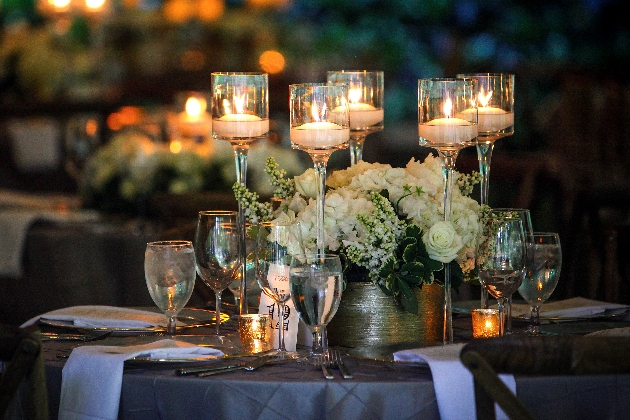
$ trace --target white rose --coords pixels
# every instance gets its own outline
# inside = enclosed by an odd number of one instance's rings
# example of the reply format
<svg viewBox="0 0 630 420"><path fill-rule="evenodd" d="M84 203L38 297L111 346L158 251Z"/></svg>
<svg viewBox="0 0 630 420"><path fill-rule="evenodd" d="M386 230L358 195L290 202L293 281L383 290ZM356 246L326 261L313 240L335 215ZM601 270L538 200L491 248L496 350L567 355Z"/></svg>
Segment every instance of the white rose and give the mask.
<svg viewBox="0 0 630 420"><path fill-rule="evenodd" d="M317 198L317 179L314 168L309 168L301 175L295 176L294 178L296 190L304 197Z"/></svg>
<svg viewBox="0 0 630 420"><path fill-rule="evenodd" d="M463 244L460 237L456 232L451 222L441 221L434 224L423 236L422 240L426 247L429 256L433 259L444 263L448 263L455 259L459 250L462 248Z"/></svg>

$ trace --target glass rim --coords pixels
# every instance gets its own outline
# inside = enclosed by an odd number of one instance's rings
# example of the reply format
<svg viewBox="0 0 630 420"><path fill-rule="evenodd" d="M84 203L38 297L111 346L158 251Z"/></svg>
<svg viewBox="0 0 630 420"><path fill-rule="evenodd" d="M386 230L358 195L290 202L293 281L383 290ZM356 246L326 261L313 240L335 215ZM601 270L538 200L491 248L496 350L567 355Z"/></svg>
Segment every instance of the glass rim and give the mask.
<svg viewBox="0 0 630 420"><path fill-rule="evenodd" d="M289 89L314 87L312 88L335 88L344 86L349 87L348 83L341 83L321 82L308 82L304 83L290 84Z"/></svg>
<svg viewBox="0 0 630 420"><path fill-rule="evenodd" d="M489 73L479 72L481 73L470 72L472 73L459 73L455 76L458 78L477 77L503 77L510 78L515 76L515 74L513 73L490 72Z"/></svg>
<svg viewBox="0 0 630 420"><path fill-rule="evenodd" d="M147 246L170 247L177 246L193 246L192 241L186 240L161 240L159 241L152 241L147 243Z"/></svg>
<svg viewBox="0 0 630 420"><path fill-rule="evenodd" d="M207 215L225 216L238 215L238 211L228 210L202 210L198 212L198 216Z"/></svg>
<svg viewBox="0 0 630 420"><path fill-rule="evenodd" d="M374 74L384 74L384 71L380 70L329 70L328 72L327 70L327 75L334 74L334 73L353 74L365 74L369 73Z"/></svg>
<svg viewBox="0 0 630 420"><path fill-rule="evenodd" d="M213 72L212 71L211 76L268 76L268 72Z"/></svg>

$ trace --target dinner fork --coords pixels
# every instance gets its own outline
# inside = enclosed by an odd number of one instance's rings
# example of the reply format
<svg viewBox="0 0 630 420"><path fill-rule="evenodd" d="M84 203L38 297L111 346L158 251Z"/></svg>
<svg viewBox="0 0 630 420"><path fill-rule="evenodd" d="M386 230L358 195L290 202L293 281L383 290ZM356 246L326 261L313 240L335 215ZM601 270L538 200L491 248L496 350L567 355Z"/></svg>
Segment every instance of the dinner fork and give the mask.
<svg viewBox="0 0 630 420"><path fill-rule="evenodd" d="M329 366L334 368L338 368L343 376L344 379L352 379L353 377L348 369L345 364L338 349L329 349L327 355Z"/></svg>
<svg viewBox="0 0 630 420"><path fill-rule="evenodd" d="M334 379L334 376L327 370L328 361L324 355L319 355L315 357L314 363L316 368L321 368L323 374L326 379Z"/></svg>

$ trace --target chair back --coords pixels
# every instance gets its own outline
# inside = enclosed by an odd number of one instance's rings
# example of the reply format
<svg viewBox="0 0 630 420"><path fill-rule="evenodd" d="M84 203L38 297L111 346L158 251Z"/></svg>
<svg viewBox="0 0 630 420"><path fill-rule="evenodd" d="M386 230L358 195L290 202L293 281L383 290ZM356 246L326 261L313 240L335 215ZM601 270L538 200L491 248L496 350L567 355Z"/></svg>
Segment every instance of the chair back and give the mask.
<svg viewBox="0 0 630 420"><path fill-rule="evenodd" d="M11 325L0 325L0 358L3 368L0 378L0 418L3 418L14 400L18 395L18 390L23 386L26 391L25 417L31 420L49 420L49 414L48 399L44 364L40 341L35 334L19 327Z"/></svg>

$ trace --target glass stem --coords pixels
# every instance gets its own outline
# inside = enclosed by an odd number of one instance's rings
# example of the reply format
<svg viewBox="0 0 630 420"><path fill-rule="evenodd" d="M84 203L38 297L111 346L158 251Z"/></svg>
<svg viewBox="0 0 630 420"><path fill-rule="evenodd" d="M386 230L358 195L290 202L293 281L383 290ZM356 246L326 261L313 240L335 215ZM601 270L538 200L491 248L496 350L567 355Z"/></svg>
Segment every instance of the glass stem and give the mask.
<svg viewBox="0 0 630 420"><path fill-rule="evenodd" d="M325 236L324 213L325 202L326 182L326 168L328 159L331 154L313 154L312 156L317 182L317 196L316 209L317 217L316 222L317 244L317 249L318 253L325 253Z"/></svg>
<svg viewBox="0 0 630 420"><path fill-rule="evenodd" d="M505 328L505 332L508 334L512 333L511 317L512 313L512 295L511 295L506 299L505 306L506 317Z"/></svg>
<svg viewBox="0 0 630 420"><path fill-rule="evenodd" d="M505 299L503 298L498 298L497 301L498 301L499 321L499 336L501 337L505 335L505 305L504 307Z"/></svg>
<svg viewBox="0 0 630 420"><path fill-rule="evenodd" d="M357 136L355 137L351 136L349 140L349 144L350 160L351 166L353 166L357 163L362 160L362 155L363 147L365 136Z"/></svg>
<svg viewBox="0 0 630 420"><path fill-rule="evenodd" d="M480 205L488 205L488 199L490 168L491 158L494 144L490 142L486 142L484 143L480 143L476 146L479 165L479 170L482 177L480 188L481 192L480 197ZM481 308L485 309L489 308L489 296L487 291L483 286L481 289Z"/></svg>
<svg viewBox="0 0 630 420"><path fill-rule="evenodd" d="M215 298L216 316L215 314L216 319L216 323L215 332L217 336L220 336L220 332L221 314L220 310L221 308L221 291L215 291Z"/></svg>
<svg viewBox="0 0 630 420"><path fill-rule="evenodd" d="M530 311L530 332L537 333L538 333L539 328L540 324L540 306L531 306Z"/></svg>
<svg viewBox="0 0 630 420"><path fill-rule="evenodd" d="M241 265L239 269L240 288L239 309L239 314L247 314L247 307L246 262L246 229L245 210L239 200L238 206L240 227L239 244L239 259ZM237 182L246 187L247 159L247 155L249 146L239 145L234 145L233 148L234 153Z"/></svg>
<svg viewBox="0 0 630 420"><path fill-rule="evenodd" d="M456 160L458 155L458 151L448 151L439 153L442 161L444 177L444 220L449 223L451 219L452 190L453 186L453 172ZM453 343L454 337L453 333L452 316L451 289L451 276L450 263L446 263L444 267L444 291L445 295L444 306L444 325L443 340L445 344Z"/></svg>
<svg viewBox="0 0 630 420"><path fill-rule="evenodd" d="M176 315L172 315L174 316L167 316L167 327L166 334L171 335L176 335Z"/></svg>
<svg viewBox="0 0 630 420"><path fill-rule="evenodd" d="M284 339L284 321L286 304L282 303L278 303L279 311L279 318L278 327L279 325L278 334L278 352L285 352L286 350Z"/></svg>
<svg viewBox="0 0 630 420"><path fill-rule="evenodd" d="M314 327L312 333L313 339L312 344L311 355L316 355L325 354L327 347L327 341L325 335L325 330L321 327Z"/></svg>

